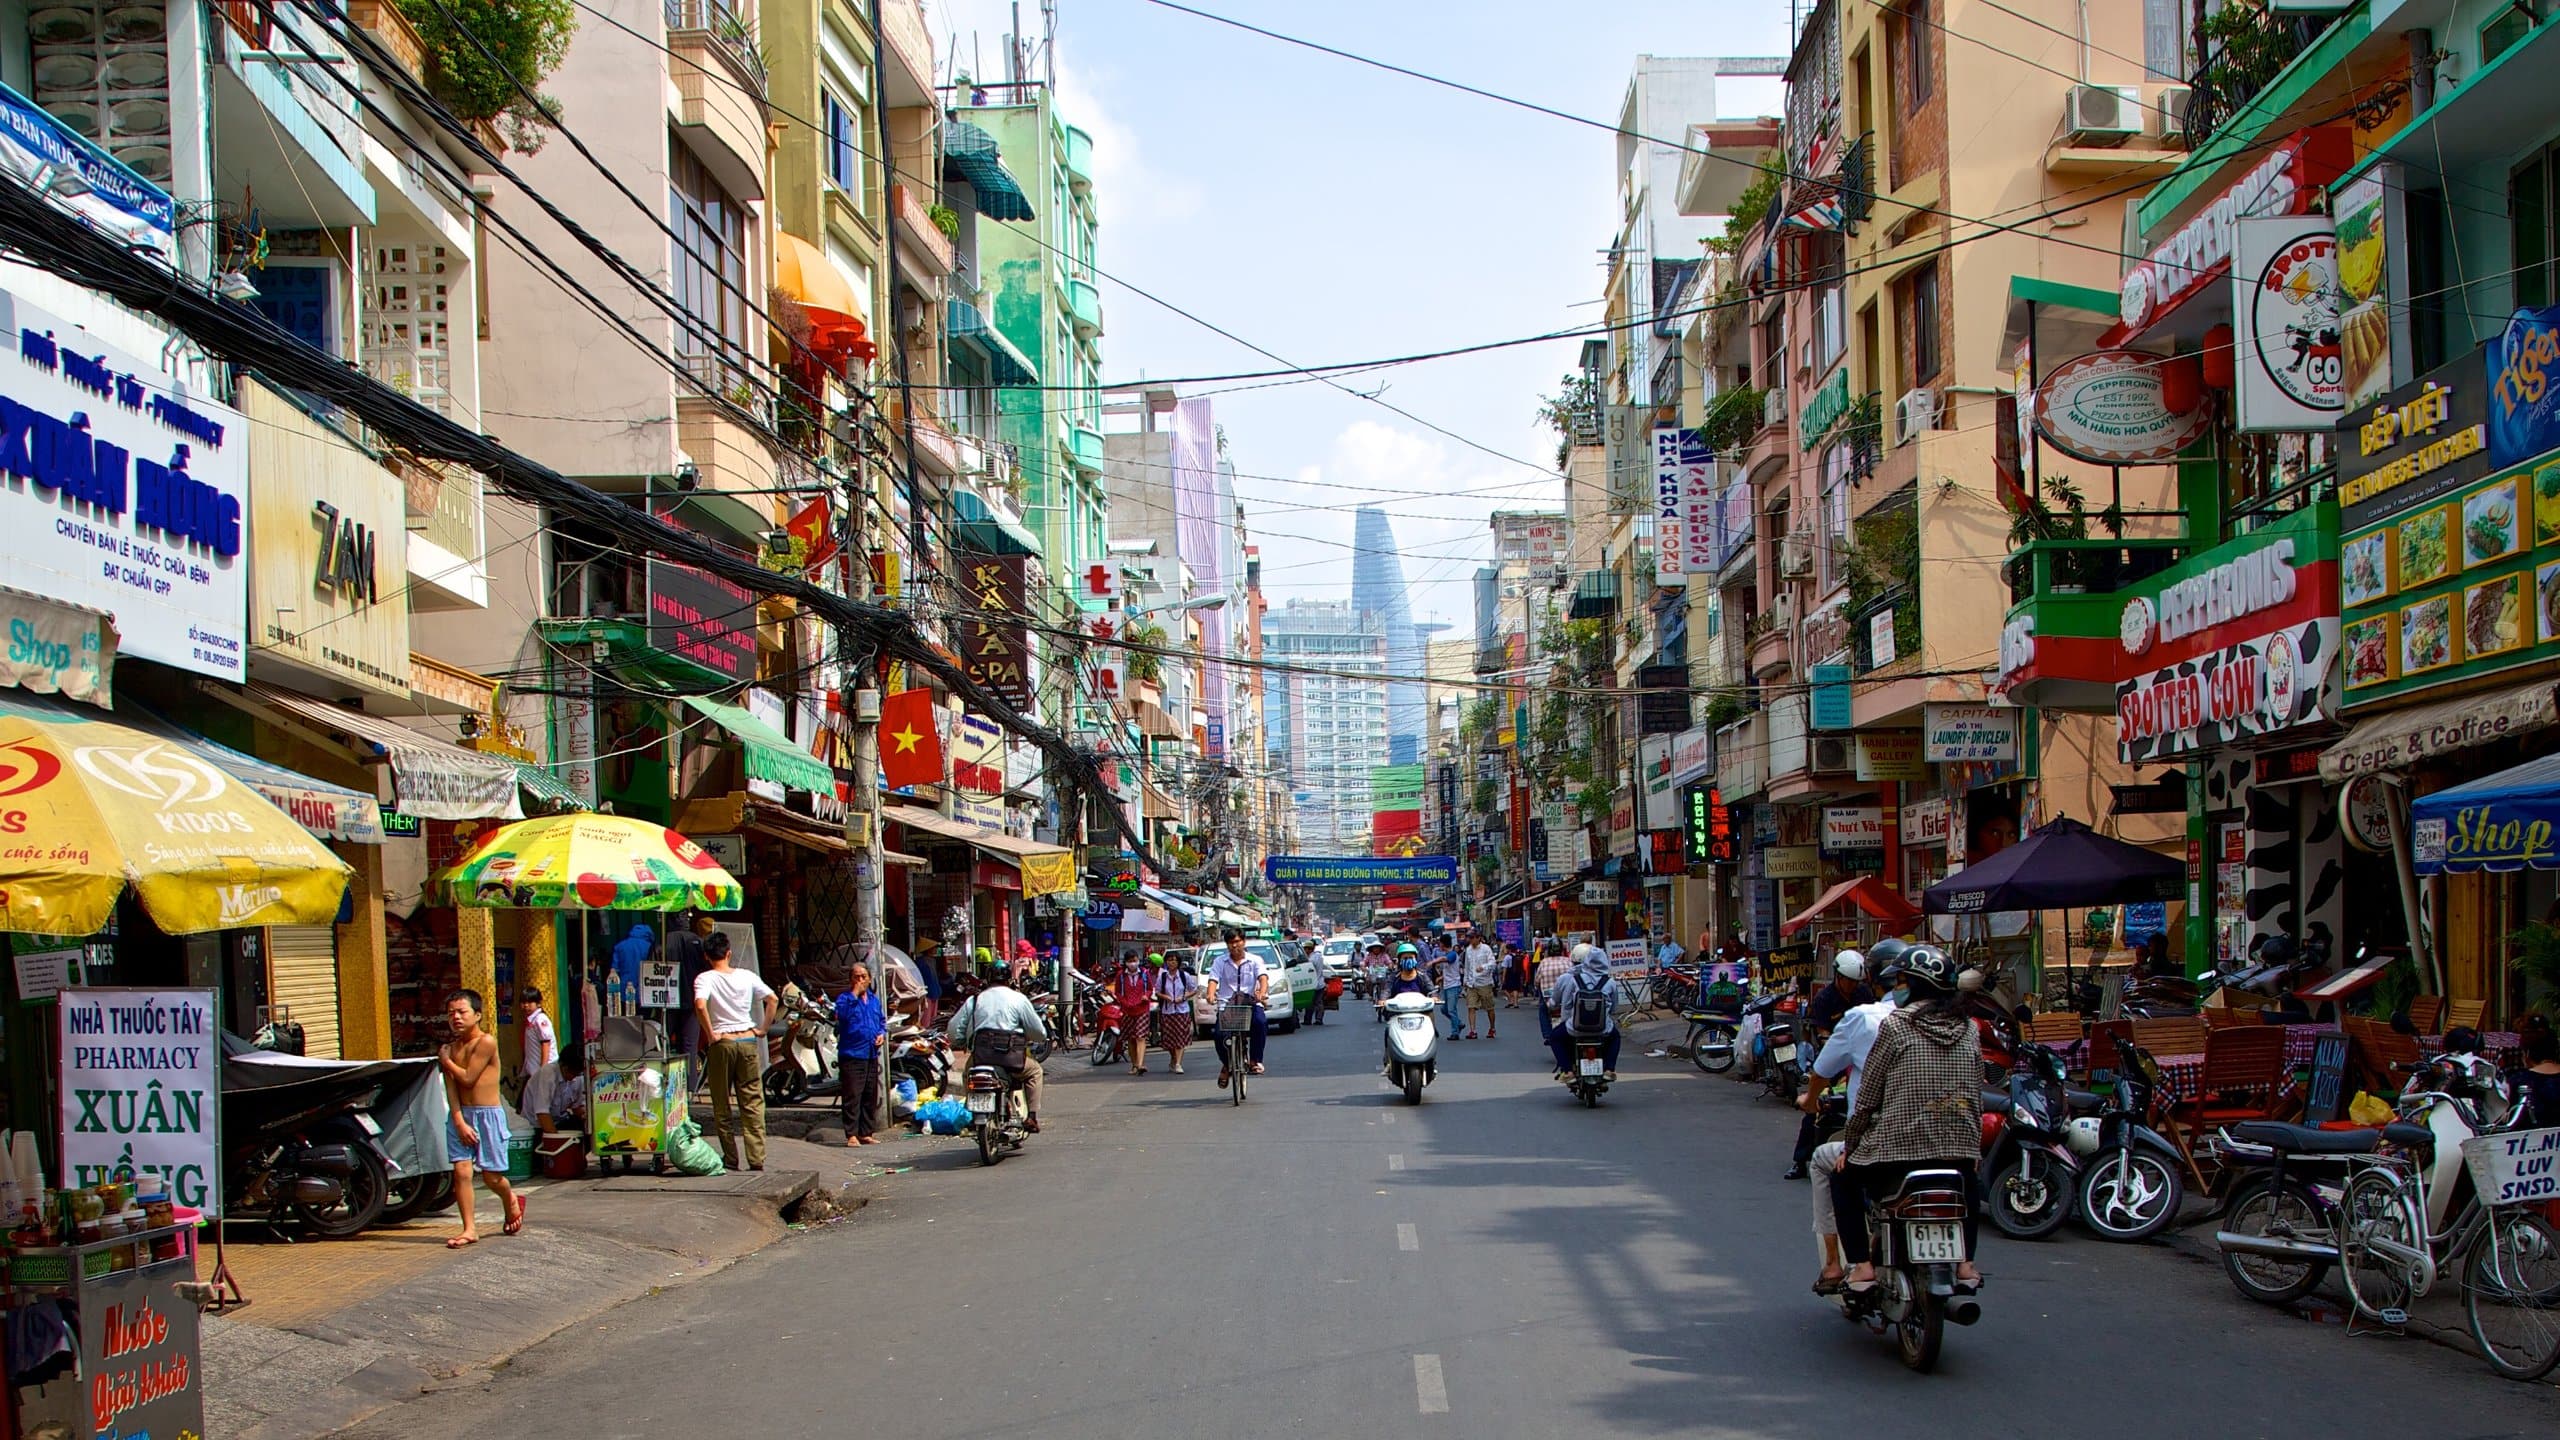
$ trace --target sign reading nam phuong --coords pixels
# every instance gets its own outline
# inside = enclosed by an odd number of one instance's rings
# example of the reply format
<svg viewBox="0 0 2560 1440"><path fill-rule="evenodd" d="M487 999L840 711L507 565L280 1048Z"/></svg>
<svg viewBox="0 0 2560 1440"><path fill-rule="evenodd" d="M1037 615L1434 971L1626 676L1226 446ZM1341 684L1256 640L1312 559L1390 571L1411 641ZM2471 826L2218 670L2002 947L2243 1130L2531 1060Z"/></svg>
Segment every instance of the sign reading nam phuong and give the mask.
<svg viewBox="0 0 2560 1440"><path fill-rule="evenodd" d="M216 1133L220 1048L211 989L73 989L63 990L58 1001L61 1172L66 1189L95 1185L123 1173L164 1183L175 1204L220 1213L220 1169Z"/></svg>

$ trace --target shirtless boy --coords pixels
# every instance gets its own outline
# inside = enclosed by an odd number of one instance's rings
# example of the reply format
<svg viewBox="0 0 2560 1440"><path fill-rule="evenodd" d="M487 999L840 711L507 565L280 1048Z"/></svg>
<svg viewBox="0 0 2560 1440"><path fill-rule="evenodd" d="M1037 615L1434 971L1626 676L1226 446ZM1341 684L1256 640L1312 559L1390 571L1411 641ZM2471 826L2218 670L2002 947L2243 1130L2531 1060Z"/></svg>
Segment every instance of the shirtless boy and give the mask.
<svg viewBox="0 0 2560 1440"><path fill-rule="evenodd" d="M472 1189L474 1169L502 1203L503 1234L517 1235L523 1227L525 1204L506 1178L508 1130L500 1092L496 1038L481 1028L482 1001L477 992L463 988L448 998L447 1014L451 1035L439 1052L452 1116L445 1149L455 1171L454 1193L463 1228L446 1244L456 1250L479 1242Z"/></svg>

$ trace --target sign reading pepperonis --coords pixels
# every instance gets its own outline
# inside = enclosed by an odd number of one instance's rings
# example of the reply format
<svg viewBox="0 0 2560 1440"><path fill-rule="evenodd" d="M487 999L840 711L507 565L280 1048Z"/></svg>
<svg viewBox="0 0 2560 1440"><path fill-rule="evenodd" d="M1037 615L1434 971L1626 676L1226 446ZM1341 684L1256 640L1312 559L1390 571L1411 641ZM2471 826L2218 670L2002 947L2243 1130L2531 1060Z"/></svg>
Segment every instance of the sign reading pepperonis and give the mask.
<svg viewBox="0 0 2560 1440"><path fill-rule="evenodd" d="M2560 384L2560 309L2518 312L2486 346L2385 395L2373 408L2351 411L2339 425L2340 491L2345 526L2340 555L2345 704L2351 709L2560 656Z"/></svg>
<svg viewBox="0 0 2560 1440"><path fill-rule="evenodd" d="M2337 698L2336 510L2323 502L2198 555L2124 592L2118 641L2121 651L2117 698L2120 757L2128 763L2152 763L2335 715Z"/></svg>

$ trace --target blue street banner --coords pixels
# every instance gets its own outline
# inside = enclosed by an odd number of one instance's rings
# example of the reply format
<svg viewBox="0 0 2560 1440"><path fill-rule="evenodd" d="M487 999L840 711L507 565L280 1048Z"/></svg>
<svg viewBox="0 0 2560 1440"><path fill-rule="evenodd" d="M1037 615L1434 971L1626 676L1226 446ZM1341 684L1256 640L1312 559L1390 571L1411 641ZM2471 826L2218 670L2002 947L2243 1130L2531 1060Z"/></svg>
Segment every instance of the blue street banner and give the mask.
<svg viewBox="0 0 2560 1440"><path fill-rule="evenodd" d="M1338 856L1275 856L1265 859L1266 878L1273 884L1304 886L1343 886L1428 885L1456 883L1459 871L1457 860L1447 856L1379 857Z"/></svg>

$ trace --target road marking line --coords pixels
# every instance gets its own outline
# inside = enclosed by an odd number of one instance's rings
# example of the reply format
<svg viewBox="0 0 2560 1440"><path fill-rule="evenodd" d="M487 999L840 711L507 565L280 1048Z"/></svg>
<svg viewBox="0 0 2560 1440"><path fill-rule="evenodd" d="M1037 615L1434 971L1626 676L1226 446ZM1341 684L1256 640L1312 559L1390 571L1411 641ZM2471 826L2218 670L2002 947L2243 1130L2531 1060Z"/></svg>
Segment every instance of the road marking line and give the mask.
<svg viewBox="0 0 2560 1440"><path fill-rule="evenodd" d="M1402 1171L1406 1168L1405 1163L1405 1157L1400 1153L1391 1153L1388 1157L1388 1167L1390 1171Z"/></svg>
<svg viewBox="0 0 2560 1440"><path fill-rule="evenodd" d="M1417 1354L1413 1359L1419 1411L1424 1414L1447 1413L1448 1401L1441 1360L1437 1354Z"/></svg>
<svg viewBox="0 0 2560 1440"><path fill-rule="evenodd" d="M1397 1227L1398 1246L1400 1251L1418 1251L1419 1247L1418 1231L1413 1223L1399 1223Z"/></svg>

